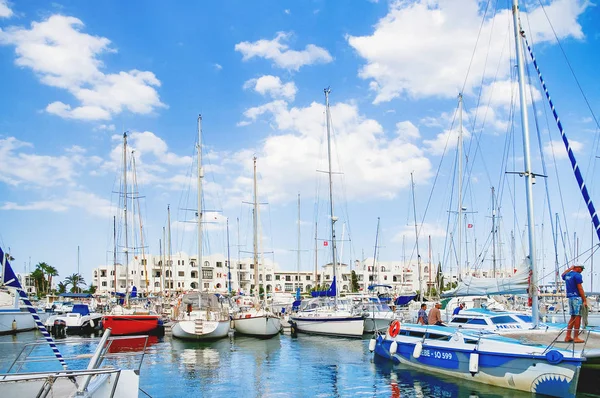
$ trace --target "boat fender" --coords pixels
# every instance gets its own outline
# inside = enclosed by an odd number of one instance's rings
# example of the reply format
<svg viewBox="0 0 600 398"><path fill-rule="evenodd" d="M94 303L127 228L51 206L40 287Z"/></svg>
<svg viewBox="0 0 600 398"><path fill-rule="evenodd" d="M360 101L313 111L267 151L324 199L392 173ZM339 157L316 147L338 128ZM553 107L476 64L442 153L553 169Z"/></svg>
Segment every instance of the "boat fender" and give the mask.
<svg viewBox="0 0 600 398"><path fill-rule="evenodd" d="M392 321L388 330L389 336L393 338L395 338L398 334L400 332L401 326L400 322L397 320L393 320L395 321Z"/></svg>
<svg viewBox="0 0 600 398"><path fill-rule="evenodd" d="M375 338L371 338L369 342L369 351L372 352L375 350L376 344L376 340Z"/></svg>
<svg viewBox="0 0 600 398"><path fill-rule="evenodd" d="M415 344L415 345L412 356L416 359L420 358L422 351L423 345L422 347L422 342L419 342Z"/></svg>
<svg viewBox="0 0 600 398"><path fill-rule="evenodd" d="M297 337L298 332L297 327L297 323L292 321L290 321L290 333L292 337Z"/></svg>
<svg viewBox="0 0 600 398"><path fill-rule="evenodd" d="M398 345L396 341L393 341L390 346L390 355L395 355L397 351Z"/></svg>
<svg viewBox="0 0 600 398"><path fill-rule="evenodd" d="M549 350L551 351L547 352L545 356L547 361L551 364L556 364L561 363L564 357L562 353L556 350Z"/></svg>
<svg viewBox="0 0 600 398"><path fill-rule="evenodd" d="M89 324L91 328L94 328L95 327L95 323L94 320L90 320Z"/></svg>
<svg viewBox="0 0 600 398"><path fill-rule="evenodd" d="M477 373L479 372L479 354L474 352L470 354L469 363L469 371L473 376Z"/></svg>
<svg viewBox="0 0 600 398"><path fill-rule="evenodd" d="M12 331L16 331L17 329L17 324L16 319L13 319L11 327L12 327Z"/></svg>

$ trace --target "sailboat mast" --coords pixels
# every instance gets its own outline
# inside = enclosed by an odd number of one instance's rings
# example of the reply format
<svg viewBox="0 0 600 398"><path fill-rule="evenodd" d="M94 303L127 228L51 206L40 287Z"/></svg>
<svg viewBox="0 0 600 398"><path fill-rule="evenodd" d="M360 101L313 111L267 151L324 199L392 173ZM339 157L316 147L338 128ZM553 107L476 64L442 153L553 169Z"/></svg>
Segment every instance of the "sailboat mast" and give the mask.
<svg viewBox="0 0 600 398"><path fill-rule="evenodd" d="M375 272L376 268L376 262L378 243L378 239L380 223L380 217L378 217L377 220L376 238L375 242L374 251L373 262L373 266L371 274L373 279L371 285L375 284L374 277ZM378 278L377 279L377 285L379 282L379 273L377 273Z"/></svg>
<svg viewBox="0 0 600 398"><path fill-rule="evenodd" d="M423 300L422 278L421 259L419 249L418 228L416 212L416 207L414 187L413 173L411 171L411 183L413 203L414 222L415 230L416 247L417 257L418 274L419 292L419 301Z"/></svg>
<svg viewBox="0 0 600 398"><path fill-rule="evenodd" d="M113 216L113 240L114 244L113 253L113 268L114 284L114 288L115 298L118 298L117 294L117 250L116 229L116 216Z"/></svg>
<svg viewBox="0 0 600 398"><path fill-rule="evenodd" d="M530 292L532 299L532 316L535 328L539 322L538 308L537 275L537 270L535 254L535 231L533 201L533 194L532 190L534 175L531 168L530 143L528 125L528 115L525 86L524 65L522 43L520 33L518 0L513 0L513 25L516 50L519 84L519 93L523 139L524 164L525 170L524 169L527 206L527 218L529 241L529 255L531 271L530 284Z"/></svg>
<svg viewBox="0 0 600 398"><path fill-rule="evenodd" d="M203 176L202 163L202 116L198 114L197 125L198 140L196 149L197 149L197 187L197 231L198 263L199 291L202 291L202 268L203 264L202 255L202 183Z"/></svg>
<svg viewBox="0 0 600 398"><path fill-rule="evenodd" d="M301 220L300 207L300 193L298 193L298 211L297 209L298 215L297 236L298 240L297 245L297 285L299 289L300 287L300 274L301 252L300 254L301 246L301 231L300 224Z"/></svg>
<svg viewBox="0 0 600 398"><path fill-rule="evenodd" d="M123 209L124 215L124 229L125 245L124 249L125 257L126 272L125 281L126 286L125 289L125 305L129 307L129 256L128 233L128 221L127 206L128 202L127 185L127 134L125 131L123 134L123 186L124 192L123 199L124 205Z"/></svg>
<svg viewBox="0 0 600 398"><path fill-rule="evenodd" d="M493 270L492 277L495 278L497 277L496 258L496 224L495 193L495 188L491 186L492 202L491 204L492 208L492 264Z"/></svg>
<svg viewBox="0 0 600 398"><path fill-rule="evenodd" d="M226 221L227 241L227 256L228 276L228 292L230 296L232 291L231 284L231 275L230 254L230 249L229 228L229 221L227 217Z"/></svg>
<svg viewBox="0 0 600 398"><path fill-rule="evenodd" d="M171 243L171 223L170 210L170 206L169 204L167 208L168 212L168 236L168 261L167 265L171 271L171 283L173 284L172 288L175 288L175 282L174 284L175 275L177 274L176 269L174 269L172 260Z"/></svg>
<svg viewBox="0 0 600 398"><path fill-rule="evenodd" d="M329 87L324 90L326 102L326 114L327 136L328 160L329 193L330 204L331 224L332 258L332 266L333 270L332 273L333 277L332 281L335 281L337 262L336 256L335 223L337 219L334 214L332 175L331 145L330 116L330 112L329 95L331 91ZM337 307L337 294L335 294L334 299L335 306Z"/></svg>
<svg viewBox="0 0 600 398"><path fill-rule="evenodd" d="M259 297L259 287L258 248L258 235L257 231L258 225L258 219L257 210L258 206L257 193L256 168L256 164L257 158L253 156L253 250L254 272L254 287L255 285L254 293L256 297Z"/></svg>
<svg viewBox="0 0 600 398"><path fill-rule="evenodd" d="M460 224L462 220L462 214L463 210L462 205L462 191L463 159L462 151L463 149L463 122L462 118L463 106L462 92L459 96L459 107L458 114L459 120L458 143L458 220L457 224L458 226L458 245L457 260L458 264L457 267L458 281L462 281L462 269L461 265L462 259L461 257L462 253L461 241L462 243L462 228Z"/></svg>
<svg viewBox="0 0 600 398"><path fill-rule="evenodd" d="M315 239L314 237L315 243L315 266L314 271L315 289L319 283L318 276L318 244L317 229L318 225L316 221L315 223Z"/></svg>

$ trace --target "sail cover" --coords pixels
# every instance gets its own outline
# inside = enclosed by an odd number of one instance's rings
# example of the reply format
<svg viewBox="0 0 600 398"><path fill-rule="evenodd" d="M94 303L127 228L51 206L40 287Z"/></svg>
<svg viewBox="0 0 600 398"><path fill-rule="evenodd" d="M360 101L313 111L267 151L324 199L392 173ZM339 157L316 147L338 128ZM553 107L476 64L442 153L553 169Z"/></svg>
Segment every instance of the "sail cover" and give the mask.
<svg viewBox="0 0 600 398"><path fill-rule="evenodd" d="M529 283L529 271L528 267L523 267L510 277L498 278L482 278L470 276L464 277L455 289L445 292L440 296L445 297L454 297L478 295L513 294L527 294Z"/></svg>

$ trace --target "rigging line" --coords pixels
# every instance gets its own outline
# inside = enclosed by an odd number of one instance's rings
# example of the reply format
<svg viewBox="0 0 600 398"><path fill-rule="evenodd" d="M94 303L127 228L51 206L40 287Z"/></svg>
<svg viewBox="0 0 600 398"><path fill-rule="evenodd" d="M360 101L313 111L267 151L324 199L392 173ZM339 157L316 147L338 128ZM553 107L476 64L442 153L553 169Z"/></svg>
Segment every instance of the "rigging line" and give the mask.
<svg viewBox="0 0 600 398"><path fill-rule="evenodd" d="M448 145L450 138L452 134L448 134L446 141L436 173L425 208L421 222L420 226L422 227L430 205L438 178L440 174L441 169ZM450 132L452 131L455 123L458 109L458 105L457 104L450 127ZM420 227L417 234L417 239L420 236ZM412 255L414 252L414 247L411 256L412 261ZM416 240L415 245L416 247Z"/></svg>
<svg viewBox="0 0 600 398"><path fill-rule="evenodd" d="M531 79L530 68L528 67L524 69L526 70L531 102L532 103L533 113L537 136L543 174L547 177L547 168L543 149L537 109L536 102L533 95L533 85ZM549 190L548 178L546 177L544 180L545 193L546 193L545 201L547 201L547 206L549 214L549 218L552 234L554 234L555 228L553 217L553 214ZM557 257L558 251L556 239L553 239L554 250ZM555 269L557 276L559 270Z"/></svg>
<svg viewBox="0 0 600 398"><path fill-rule="evenodd" d="M600 222L593 203L583 179L581 172L561 123L542 76L536 60L526 38L524 36L524 40L535 67L538 73L539 78L547 98L555 120L560 132L573 169L574 174L584 200L588 208L589 213L592 219L597 235L600 241Z"/></svg>
<svg viewBox="0 0 600 398"><path fill-rule="evenodd" d="M451 233L449 233L451 215L454 214L450 211L447 212L446 232L444 241L443 258L447 259L450 254L451 249L452 241ZM450 203L448 208L452 208L454 194L454 186L456 179L456 171L458 159L458 152L455 153L454 170L452 176L451 182Z"/></svg>
<svg viewBox="0 0 600 398"><path fill-rule="evenodd" d="M491 18L490 36L488 42L487 51L484 63L483 68L480 84L479 86L480 88L475 109L477 110L479 108L480 102L482 95L486 69L489 56L492 45L491 45L495 23L495 18L497 14L499 0L496 0L494 8L494 14ZM476 110L473 120L472 127L472 131L475 132L475 128L478 114ZM469 149L468 153L470 151L470 147Z"/></svg>
<svg viewBox="0 0 600 398"><path fill-rule="evenodd" d="M564 57L567 64L578 87L595 122L598 129L600 129L600 124L598 120L580 83L570 62L554 28L553 24L552 24L544 6L541 0L538 0L542 10L550 26L557 43Z"/></svg>
<svg viewBox="0 0 600 398"><path fill-rule="evenodd" d="M465 78L461 89L461 93L464 92L473 62L478 44L484 24L486 20L487 11L489 6L490 0L486 1L486 5L479 29L475 45L471 57Z"/></svg>

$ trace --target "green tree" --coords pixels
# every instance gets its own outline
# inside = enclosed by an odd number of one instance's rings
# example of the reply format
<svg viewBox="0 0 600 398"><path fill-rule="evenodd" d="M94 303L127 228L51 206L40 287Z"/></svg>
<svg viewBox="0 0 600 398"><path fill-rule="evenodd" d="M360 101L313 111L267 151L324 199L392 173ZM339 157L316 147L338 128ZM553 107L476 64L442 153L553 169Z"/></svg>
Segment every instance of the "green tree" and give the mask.
<svg viewBox="0 0 600 398"><path fill-rule="evenodd" d="M59 294L66 293L68 285L63 282L59 282L57 285L57 293Z"/></svg>
<svg viewBox="0 0 600 398"><path fill-rule="evenodd" d="M355 271L353 269L351 272L351 292L355 293L359 291L358 277Z"/></svg>
<svg viewBox="0 0 600 398"><path fill-rule="evenodd" d="M95 294L97 289L97 287L95 285L91 284L84 292L84 293Z"/></svg>
<svg viewBox="0 0 600 398"><path fill-rule="evenodd" d="M48 289L51 290L52 290L52 283L53 277L55 277L59 275L58 271L55 267L48 265L47 264L46 270L46 274L48 278Z"/></svg>
<svg viewBox="0 0 600 398"><path fill-rule="evenodd" d="M35 288L38 296L42 296L43 292L43 287L45 283L45 279L43 271L39 268L36 268L32 273L31 271L30 277L33 279Z"/></svg>
<svg viewBox="0 0 600 398"><path fill-rule="evenodd" d="M81 291L80 285L84 285L86 284L84 279L80 274L76 273L75 273L65 278L64 282L66 286L71 286L70 292L75 293L80 293Z"/></svg>

